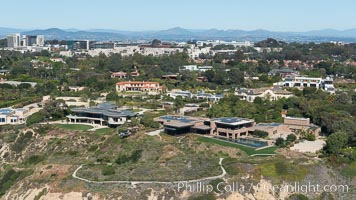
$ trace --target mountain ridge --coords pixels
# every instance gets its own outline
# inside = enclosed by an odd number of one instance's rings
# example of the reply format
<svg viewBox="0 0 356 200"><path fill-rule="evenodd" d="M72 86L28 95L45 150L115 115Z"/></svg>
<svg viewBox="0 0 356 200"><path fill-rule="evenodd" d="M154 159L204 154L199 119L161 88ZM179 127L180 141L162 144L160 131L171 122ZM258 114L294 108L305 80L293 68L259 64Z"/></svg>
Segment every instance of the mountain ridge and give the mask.
<svg viewBox="0 0 356 200"><path fill-rule="evenodd" d="M348 29L344 30L328 29L314 30L302 32L275 31L271 31L263 29L248 30L234 29L229 29L225 30L213 28L209 29L187 29L180 27L175 27L163 30L137 31L130 31L110 29L96 29L82 30L74 28L63 29L57 28L39 29L29 30L10 28L0 27L0 36L4 37L10 33L19 32L22 34L35 35L45 35L45 39L74 40L85 40L83 39L104 41L105 40L150 40L155 38L163 40L179 40L177 41L194 39L201 40L214 40L218 39L223 40L247 40L256 41L270 37L286 41L323 41L338 40L348 42L356 42L356 29Z"/></svg>

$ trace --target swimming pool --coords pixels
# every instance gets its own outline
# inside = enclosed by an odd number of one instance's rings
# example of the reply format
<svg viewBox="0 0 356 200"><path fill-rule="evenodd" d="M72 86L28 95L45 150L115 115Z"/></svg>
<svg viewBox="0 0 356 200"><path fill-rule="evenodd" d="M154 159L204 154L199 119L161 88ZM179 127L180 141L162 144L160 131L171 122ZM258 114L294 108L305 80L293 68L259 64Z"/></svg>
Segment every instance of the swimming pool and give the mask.
<svg viewBox="0 0 356 200"><path fill-rule="evenodd" d="M259 148L263 147L268 146L268 142L266 141L261 141L249 138L240 138L234 139L226 138L215 136L214 138L227 141L236 143L244 145L255 148Z"/></svg>

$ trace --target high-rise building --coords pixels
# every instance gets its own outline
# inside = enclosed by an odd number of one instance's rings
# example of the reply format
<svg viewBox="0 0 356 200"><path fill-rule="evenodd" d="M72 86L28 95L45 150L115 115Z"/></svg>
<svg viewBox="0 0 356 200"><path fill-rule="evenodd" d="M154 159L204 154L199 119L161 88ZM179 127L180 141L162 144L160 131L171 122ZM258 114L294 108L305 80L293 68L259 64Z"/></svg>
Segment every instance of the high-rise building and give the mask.
<svg viewBox="0 0 356 200"><path fill-rule="evenodd" d="M37 44L37 36L28 35L24 35L26 36L23 36L23 46L33 46Z"/></svg>
<svg viewBox="0 0 356 200"><path fill-rule="evenodd" d="M70 40L72 41L67 41L67 43L68 49L73 50L79 50L83 49L85 50L89 50L89 46L90 44L89 40Z"/></svg>
<svg viewBox="0 0 356 200"><path fill-rule="evenodd" d="M36 45L39 46L44 46L44 40L45 42L44 35L37 35L36 41Z"/></svg>
<svg viewBox="0 0 356 200"><path fill-rule="evenodd" d="M14 34L12 34L7 36L7 46L9 47L16 48L20 46L20 34L18 33Z"/></svg>

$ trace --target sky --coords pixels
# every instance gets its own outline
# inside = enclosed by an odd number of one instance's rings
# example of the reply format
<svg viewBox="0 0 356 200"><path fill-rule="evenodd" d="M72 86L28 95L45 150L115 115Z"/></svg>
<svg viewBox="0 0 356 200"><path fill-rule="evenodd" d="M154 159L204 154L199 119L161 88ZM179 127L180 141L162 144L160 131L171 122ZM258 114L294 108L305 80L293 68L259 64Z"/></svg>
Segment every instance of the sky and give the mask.
<svg viewBox="0 0 356 200"><path fill-rule="evenodd" d="M6 27L28 29L61 28L65 29L72 28L85 30L90 29L109 29L138 31L147 30L159 30L180 27L190 29L208 29L212 28L223 29L240 29L247 30L264 29L274 31L305 31L331 28L340 30L356 28L356 0L0 0L0 27Z"/></svg>

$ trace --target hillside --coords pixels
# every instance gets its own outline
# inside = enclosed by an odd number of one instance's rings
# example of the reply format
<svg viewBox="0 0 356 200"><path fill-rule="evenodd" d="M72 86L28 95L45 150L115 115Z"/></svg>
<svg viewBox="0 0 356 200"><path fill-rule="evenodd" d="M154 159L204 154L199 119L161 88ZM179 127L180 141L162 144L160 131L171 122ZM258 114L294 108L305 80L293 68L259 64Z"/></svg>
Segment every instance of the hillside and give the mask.
<svg viewBox="0 0 356 200"><path fill-rule="evenodd" d="M238 192L210 193L193 192L181 191L177 184L133 184L112 183L104 181L180 181L204 178L218 175L222 173L218 164L220 158L224 158L222 164L227 173L223 179L207 180L203 184L213 185L220 181L230 184L236 181L247 186L260 184L268 186L281 183L281 181L297 181L305 183L311 180L318 182L334 184L350 184L347 178L342 178L337 171L330 169L322 162L317 159L309 158L301 154L283 151L278 151L277 156L268 158L250 157L245 153L237 148L233 148L199 140L193 135L178 138L163 134L159 137L146 135L141 132L131 137L122 139L112 130L92 132L65 129L52 126L44 125L18 131L17 127L6 127L1 130L0 144L1 166L0 181L3 185L0 192L2 199L55 199L61 196L66 199L76 199L84 197L88 199L116 198L120 196L125 199L149 199L153 198L178 199L210 198L212 196L234 199L254 196L257 200L266 197L270 199L284 198L291 194L287 192L273 193L255 188ZM81 165L85 165L77 173L78 177L103 183L89 183L72 177L73 172ZM309 197L319 197L320 193L308 193ZM278 168L282 166L285 170L279 172Z"/></svg>

